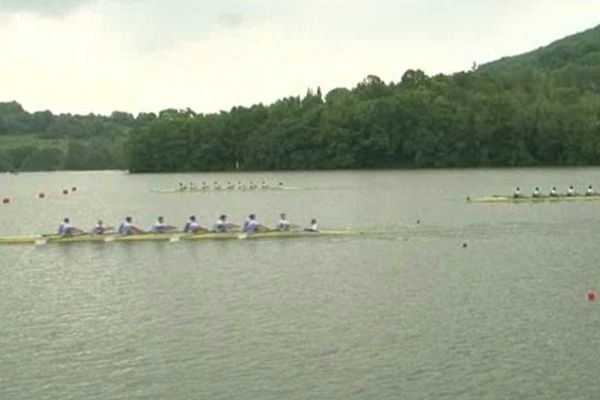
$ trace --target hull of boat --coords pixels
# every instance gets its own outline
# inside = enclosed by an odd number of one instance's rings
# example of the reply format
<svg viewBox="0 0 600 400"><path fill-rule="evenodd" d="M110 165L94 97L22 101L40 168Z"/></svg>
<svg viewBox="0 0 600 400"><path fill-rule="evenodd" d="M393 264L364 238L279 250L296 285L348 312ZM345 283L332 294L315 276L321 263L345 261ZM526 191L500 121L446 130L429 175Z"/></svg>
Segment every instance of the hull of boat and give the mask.
<svg viewBox="0 0 600 400"><path fill-rule="evenodd" d="M243 233L237 232L192 234L174 233L156 233L125 235L94 235L88 234L65 237L57 235L33 235L11 236L0 236L0 244L37 244L62 243L109 242L147 242L151 241L168 242L187 241L218 240L243 240L266 239L284 239L307 237L324 237L358 235L365 234L365 232L349 230L326 230L317 232L304 231L272 232Z"/></svg>
<svg viewBox="0 0 600 400"><path fill-rule="evenodd" d="M531 203L554 202L570 202L591 201L600 200L600 195L584 196L579 195L575 196L561 196L525 197L521 197L515 198L511 196L489 196L483 197L467 198L467 201L471 203Z"/></svg>

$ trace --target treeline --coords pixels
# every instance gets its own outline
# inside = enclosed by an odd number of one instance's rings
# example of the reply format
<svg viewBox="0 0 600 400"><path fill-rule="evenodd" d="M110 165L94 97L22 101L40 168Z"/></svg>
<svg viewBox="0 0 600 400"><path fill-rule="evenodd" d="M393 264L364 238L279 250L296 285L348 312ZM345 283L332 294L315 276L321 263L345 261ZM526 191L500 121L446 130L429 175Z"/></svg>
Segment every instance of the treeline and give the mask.
<svg viewBox="0 0 600 400"><path fill-rule="evenodd" d="M448 76L427 77L422 71L408 71L399 83L386 84L376 77L369 76L352 90L338 89L331 91L323 98L318 90L303 97L286 98L269 106L237 107L226 113L211 115L195 115L188 112L174 113L160 117L153 123L134 131L128 144L131 171L190 171L231 170L237 167L247 170L356 168L566 165L587 165L600 163L600 93L591 90L581 91L574 84L562 85L554 78L526 68L508 76L476 71ZM587 80L592 77L580 74L568 78Z"/></svg>
<svg viewBox="0 0 600 400"><path fill-rule="evenodd" d="M55 115L49 111L29 113L17 102L0 102L0 171L26 170L89 169L104 169L127 168L127 162L124 146L130 130L156 119L156 114L141 114L136 117L128 113L114 111L110 116L61 114Z"/></svg>

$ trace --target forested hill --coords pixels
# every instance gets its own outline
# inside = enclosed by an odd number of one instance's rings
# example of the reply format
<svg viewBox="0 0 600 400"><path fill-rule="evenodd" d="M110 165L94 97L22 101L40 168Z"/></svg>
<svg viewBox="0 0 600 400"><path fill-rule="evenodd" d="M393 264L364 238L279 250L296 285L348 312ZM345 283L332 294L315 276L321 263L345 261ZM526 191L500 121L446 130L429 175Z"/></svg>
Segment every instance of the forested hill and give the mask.
<svg viewBox="0 0 600 400"><path fill-rule="evenodd" d="M40 140L56 140L63 157L54 168L125 167L134 172L297 169L563 165L600 165L600 26L561 40L526 54L503 59L452 75L427 76L420 70L407 70L397 82L386 83L372 74L351 89L339 88L324 94L318 89L308 91L305 96L284 98L272 104L233 108L229 111L216 114L197 114L190 110L164 110L159 115L145 114L135 117L118 111L109 117L93 116L49 116L45 125L36 125L33 121L45 118L37 113L29 114L29 127L22 132L7 123L6 107L16 109L16 103L0 104L0 155L3 150L11 152L13 168L31 169L38 157L30 152L41 151ZM6 150L2 133L9 143L21 134L36 141L29 148L28 156L15 163L17 149ZM61 124L80 127L69 133ZM81 159L80 154L88 154L88 158Z"/></svg>
<svg viewBox="0 0 600 400"><path fill-rule="evenodd" d="M376 76L369 76L352 89L335 89L323 96L319 90L309 92L303 97L288 97L268 106L236 107L229 112L213 115L193 115L188 112L167 115L134 132L129 143L130 169L136 171L226 170L239 165L241 169L367 168L400 167L575 165L600 164L600 27L567 38L527 54L487 64L468 72L430 77L418 70L408 70L398 82L385 83Z"/></svg>
<svg viewBox="0 0 600 400"><path fill-rule="evenodd" d="M547 71L558 70L569 66L596 67L600 65L600 25L598 27L573 35L557 41L545 47L517 56L504 58L500 60L481 66L479 70L503 72L521 68L535 68Z"/></svg>

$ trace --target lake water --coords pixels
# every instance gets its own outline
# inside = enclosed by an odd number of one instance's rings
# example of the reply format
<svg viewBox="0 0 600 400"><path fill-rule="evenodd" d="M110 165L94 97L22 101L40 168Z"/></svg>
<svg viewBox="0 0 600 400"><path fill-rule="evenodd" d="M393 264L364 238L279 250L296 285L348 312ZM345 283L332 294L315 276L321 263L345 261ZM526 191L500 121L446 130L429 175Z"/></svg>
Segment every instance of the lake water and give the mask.
<svg viewBox="0 0 600 400"><path fill-rule="evenodd" d="M322 228L384 229L390 233L379 235L281 240L159 243L92 243L0 246L0 399L561 399L596 399L599 392L600 302L587 302L586 291L600 288L600 201L529 204L468 204L464 197L511 193L515 186L565 189L571 183L581 190L590 183L600 188L600 168L568 169L454 170L132 175L121 172L78 172L34 173L0 176L0 197L10 197L12 203L0 206L0 234L51 233L66 215L77 225L88 229L99 216L114 225L130 214L141 227L148 227L159 214L179 226L191 213L210 226L221 212L239 224L248 213L255 213L261 223L272 225L281 211L292 221L304 224L316 216ZM159 194L151 190L176 187L178 181L281 181L297 190L182 194ZM78 190L65 196L60 191L75 186Z"/></svg>

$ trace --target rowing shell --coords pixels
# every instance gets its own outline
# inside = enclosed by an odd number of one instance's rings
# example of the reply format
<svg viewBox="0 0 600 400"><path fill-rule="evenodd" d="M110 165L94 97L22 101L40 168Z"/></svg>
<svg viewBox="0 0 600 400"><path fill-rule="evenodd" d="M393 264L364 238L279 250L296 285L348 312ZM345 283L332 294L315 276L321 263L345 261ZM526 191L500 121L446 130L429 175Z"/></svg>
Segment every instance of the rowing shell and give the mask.
<svg viewBox="0 0 600 400"><path fill-rule="evenodd" d="M578 195L574 196L558 196L526 197L500 196L491 196L471 198L467 197L467 202L474 203L527 203L550 202L573 201L589 201L600 200L600 195L592 195L588 196L582 195Z"/></svg>
<svg viewBox="0 0 600 400"><path fill-rule="evenodd" d="M298 190L301 188L287 186L283 187L276 186L274 187L260 187L252 189L247 188L243 189L237 188L222 188L218 189L212 188L195 188L181 189L177 188L171 189L154 189L151 191L155 193L166 194L170 194L177 193L181 194L192 193L208 193L231 192L249 192L272 191L281 191Z"/></svg>
<svg viewBox="0 0 600 400"><path fill-rule="evenodd" d="M140 242L153 241L172 242L185 241L210 240L264 239L296 238L303 237L325 237L340 236L363 235L367 232L350 230L323 230L318 232L302 231L292 231L282 232L278 231L268 232L246 233L233 232L219 233L203 233L195 234L173 233L155 233L124 235L113 235L115 234L102 235L86 234L66 237L58 235L33 235L11 236L0 236L0 244L34 244L41 245L49 243L70 243L93 242Z"/></svg>

